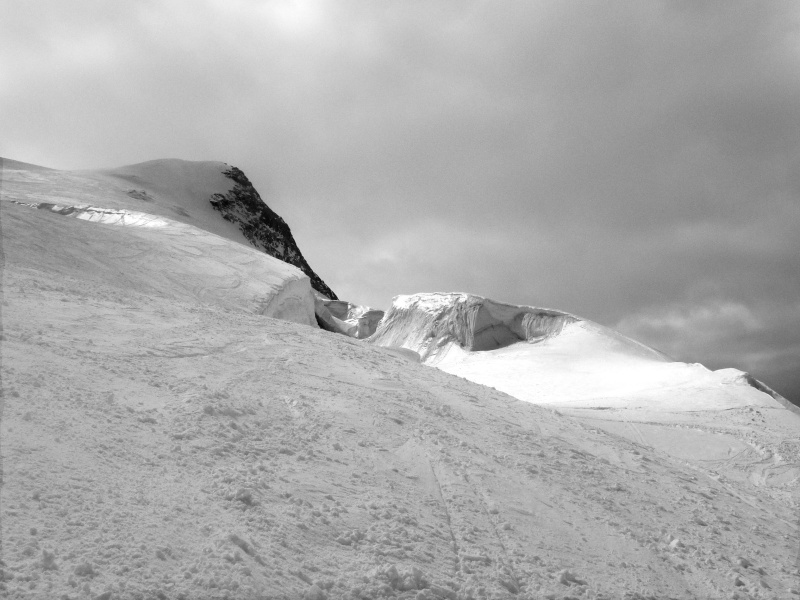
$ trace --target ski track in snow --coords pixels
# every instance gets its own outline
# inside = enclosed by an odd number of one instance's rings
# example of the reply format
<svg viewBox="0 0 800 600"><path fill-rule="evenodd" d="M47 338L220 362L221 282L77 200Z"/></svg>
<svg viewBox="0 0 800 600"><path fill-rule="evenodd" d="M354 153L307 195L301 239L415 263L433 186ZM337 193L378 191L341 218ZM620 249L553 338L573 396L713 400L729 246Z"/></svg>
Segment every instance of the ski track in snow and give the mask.
<svg viewBox="0 0 800 600"><path fill-rule="evenodd" d="M253 598L260 597L410 597L618 597L625 591L660 597L727 597L744 588L757 597L782 596L792 585L797 529L787 499L762 493L749 481L717 480L690 464L536 406L347 339L299 325L190 304L162 301L100 285L88 285L7 271L3 378L7 402L2 434L7 483L3 490L3 533L7 592L12 598L93 597L109 590L117 597Z"/></svg>

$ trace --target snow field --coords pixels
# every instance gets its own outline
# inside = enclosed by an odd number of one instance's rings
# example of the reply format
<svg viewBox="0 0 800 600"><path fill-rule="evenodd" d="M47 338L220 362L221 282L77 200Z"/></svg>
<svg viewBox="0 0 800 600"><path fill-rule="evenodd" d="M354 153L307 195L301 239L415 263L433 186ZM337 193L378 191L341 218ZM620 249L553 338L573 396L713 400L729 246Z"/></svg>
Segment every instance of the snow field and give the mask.
<svg viewBox="0 0 800 600"><path fill-rule="evenodd" d="M7 401L2 433L6 484L3 490L4 586L9 598L92 598L107 592L110 598L387 598L618 597L621 591L679 597L720 597L741 589L759 598L788 591L793 577L788 569L796 533L791 507L778 498L749 501L750 482L718 482L679 461L548 411L350 339L295 324L93 285L10 271L5 282L3 381Z"/></svg>
<svg viewBox="0 0 800 600"><path fill-rule="evenodd" d="M1 591L8 598L93 600L303 598L318 600L392 598L439 599L786 598L798 595L796 498L798 451L796 420L730 372L698 381L696 366L672 367L663 381L677 382L680 372L691 373L666 396L636 383L637 366L668 365L634 342L603 330L518 322L498 302L490 316L459 321L487 332L480 343L498 347L481 353L488 374L518 351L507 332L536 331L538 354L521 358L555 370L537 393L560 393L565 377L584 391L556 410L517 400L499 391L415 362L419 349L382 348L309 327L291 301L305 292L290 287L277 308L269 301L284 281L262 254L195 226L193 220L231 226L192 201L199 191L227 185L217 166L158 160L126 172L82 174L20 169L1 200L4 253L0 371L4 408L0 432L4 485L0 489ZM178 226L155 229L105 226L12 204L5 200L131 210L132 203ZM457 347L441 345L442 364L457 357ZM628 366L605 381L614 360ZM711 393L704 410L686 408ZM620 381L630 386L627 395L617 394ZM681 457L665 451L683 443Z"/></svg>
<svg viewBox="0 0 800 600"><path fill-rule="evenodd" d="M296 268L246 246L171 219L154 218L159 227L139 226L143 223L152 224L151 216L124 212L127 223L115 212L94 211L88 214L112 215L114 222L87 222L69 217L84 215L83 209L51 211L49 204L41 211L9 201L2 206L5 220L4 240L12 250L26 255L26 260L44 270L100 282L107 281L125 288L133 288L154 294L215 304L315 326L314 302L308 278Z"/></svg>

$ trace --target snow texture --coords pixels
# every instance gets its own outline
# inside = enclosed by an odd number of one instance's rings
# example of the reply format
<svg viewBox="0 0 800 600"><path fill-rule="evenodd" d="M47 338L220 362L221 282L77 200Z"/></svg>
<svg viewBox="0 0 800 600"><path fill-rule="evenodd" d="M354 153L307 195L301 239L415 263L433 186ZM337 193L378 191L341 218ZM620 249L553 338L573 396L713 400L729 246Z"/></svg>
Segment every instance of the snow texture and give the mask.
<svg viewBox="0 0 800 600"><path fill-rule="evenodd" d="M438 349L387 313L387 347L260 314L257 298L269 290L262 277L309 286L302 273L218 232L242 236L238 228L183 197L193 166L176 163L171 184L118 184L118 176L68 173L4 164L0 202L4 257L0 356L2 485L0 491L0 596L11 599L132 600L370 599L391 598L414 600L720 598L781 599L799 597L797 494L800 477L800 419L734 371L713 372L676 363L565 312L490 306L483 312L467 297L452 315L444 295L420 303L441 306L443 324L420 313L413 317L446 340ZM545 384L536 394L551 399L577 386L575 405L543 406L444 372L441 368L484 368L486 377L512 361L536 367ZM169 224L157 228L105 225L15 203L100 207L155 215ZM590 398L589 386L606 368L608 391L642 378L637 369L672 369L674 399L658 387L614 396ZM440 361L436 370L414 360L418 353ZM680 410L684 397L703 406L695 410ZM660 401L671 401L678 409L663 410Z"/></svg>
<svg viewBox="0 0 800 600"><path fill-rule="evenodd" d="M654 410L681 410L720 409L744 406L782 406L776 394L746 374L732 369L714 373L701 365L676 362L663 354L597 323L555 310L505 304L470 294L451 293L398 296L370 341L376 345L405 348L417 352L425 363L485 385L490 385L528 402L572 407L615 406L631 408L641 406Z"/></svg>
<svg viewBox="0 0 800 600"><path fill-rule="evenodd" d="M359 339L364 339L369 337L373 334L384 315L384 311L339 300L331 300L318 294L316 299L315 310L320 327L326 330L343 334Z"/></svg>
<svg viewBox="0 0 800 600"><path fill-rule="evenodd" d="M315 326L314 301L309 279L296 268L245 245L239 233L219 226L225 221L205 206L212 190L217 189L214 174L225 180L218 172L222 163L188 163L184 161L151 161L138 170L133 167L122 168L125 178L136 180L142 188L132 197L130 191L108 189L101 185L105 176L55 171L3 168L3 201L51 213L55 219L70 217L90 224L64 222L62 226L32 228L29 239L19 241L34 248L48 248L55 264L62 264L65 273L93 272L99 277L136 281L138 288L183 298L190 297L203 301ZM91 254L77 250L90 239L97 251ZM140 206L143 201L150 211L131 210L125 206ZM16 242L11 229L4 237L5 244ZM88 199L112 205L104 207L78 201ZM160 183L144 185L145 175L156 178ZM156 197L169 207L169 212L158 207ZM170 185L178 189L178 193L167 194ZM106 225L119 226L108 231ZM210 231L228 234L223 237ZM95 227L88 232L83 227Z"/></svg>
<svg viewBox="0 0 800 600"><path fill-rule="evenodd" d="M428 293L394 297L392 306L381 323L372 342L386 346L399 346L418 352L424 361L434 364L443 358L454 345L467 351L482 352L503 348L519 342L538 343L560 335L566 326L579 322L590 323L573 315L556 310L507 304L465 293ZM591 327L603 333L618 349L630 354L660 360L667 360L664 355L641 344L592 322Z"/></svg>

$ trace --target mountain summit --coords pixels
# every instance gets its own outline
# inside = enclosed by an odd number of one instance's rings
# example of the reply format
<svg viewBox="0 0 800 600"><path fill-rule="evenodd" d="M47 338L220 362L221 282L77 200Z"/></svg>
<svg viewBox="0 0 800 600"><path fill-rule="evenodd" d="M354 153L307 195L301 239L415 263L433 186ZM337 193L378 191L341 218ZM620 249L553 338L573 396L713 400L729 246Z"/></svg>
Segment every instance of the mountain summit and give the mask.
<svg viewBox="0 0 800 600"><path fill-rule="evenodd" d="M336 295L313 270L301 253L286 222L269 207L241 170L223 163L186 161L175 159L161 159L98 172L82 171L83 176L103 175L108 178L131 184L130 189L126 189L126 195L133 199L168 207L172 218L195 219L199 210L203 220L194 224L238 242L245 241L263 252L298 268L309 277L313 288L330 299L336 299ZM208 209L209 204L225 220L236 226L240 235L235 235L230 227L220 227Z"/></svg>

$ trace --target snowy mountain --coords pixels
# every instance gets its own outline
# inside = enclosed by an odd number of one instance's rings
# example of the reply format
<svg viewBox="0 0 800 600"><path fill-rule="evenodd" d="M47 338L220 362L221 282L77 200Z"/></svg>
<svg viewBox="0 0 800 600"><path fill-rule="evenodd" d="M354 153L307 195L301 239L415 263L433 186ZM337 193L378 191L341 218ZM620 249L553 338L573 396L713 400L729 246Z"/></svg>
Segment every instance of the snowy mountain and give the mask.
<svg viewBox="0 0 800 600"><path fill-rule="evenodd" d="M793 407L789 402L744 372L729 368L712 372L701 365L676 362L664 354L592 321L560 311L501 303L470 294L452 293L397 296L370 342L381 346L400 347L417 352L424 363L475 382L494 387L521 400L541 404L586 408L618 406L629 408L643 404L640 398L647 397L646 404L652 410L676 410L724 409L751 405ZM684 392L689 385L704 389L704 393L691 396Z"/></svg>
<svg viewBox="0 0 800 600"><path fill-rule="evenodd" d="M285 221L270 209L241 170L223 163L185 161L174 159L166 160L162 159L100 172L113 182L121 181L135 186L125 193L132 198L161 205L174 213L172 216L181 220L196 219L192 224L237 242L245 241L263 252L298 268L310 278L312 287L329 298L336 299L336 295L313 270L302 255ZM223 226L218 220L219 215L236 227ZM215 216L210 208L221 214Z"/></svg>
<svg viewBox="0 0 800 600"><path fill-rule="evenodd" d="M235 167L231 167L222 173L234 182L234 187L225 194L214 194L210 202L213 207L220 212L225 220L238 224L242 233L253 246L272 256L299 268L309 277L313 288L326 297L333 300L338 299L334 293L310 267L297 246L285 221L267 206L244 173Z"/></svg>
<svg viewBox="0 0 800 600"><path fill-rule="evenodd" d="M398 296L369 342L379 346L404 349L418 354L423 363L474 382L497 389L523 401L552 407L587 424L679 458L696 460L729 477L784 481L800 475L794 460L784 461L780 450L789 432L780 424L785 418L796 427L800 411L784 398L748 374L735 369L710 370L701 365L677 362L660 352L594 322L556 310L500 303L470 294L435 294ZM768 413L769 426L742 431L740 423ZM755 455L749 447L757 437Z"/></svg>
<svg viewBox="0 0 800 600"><path fill-rule="evenodd" d="M2 160L0 223L3 253L0 373L2 388L0 523L0 588L6 598L332 599L377 598L455 599L502 598L798 598L797 491L800 474L800 419L744 373L684 365L599 325L559 311L507 305L464 294L400 296L387 314L321 295L307 272L265 254L267 226L278 222L267 212L245 210L254 195L239 202L225 164L154 161L111 171L64 172Z"/></svg>

